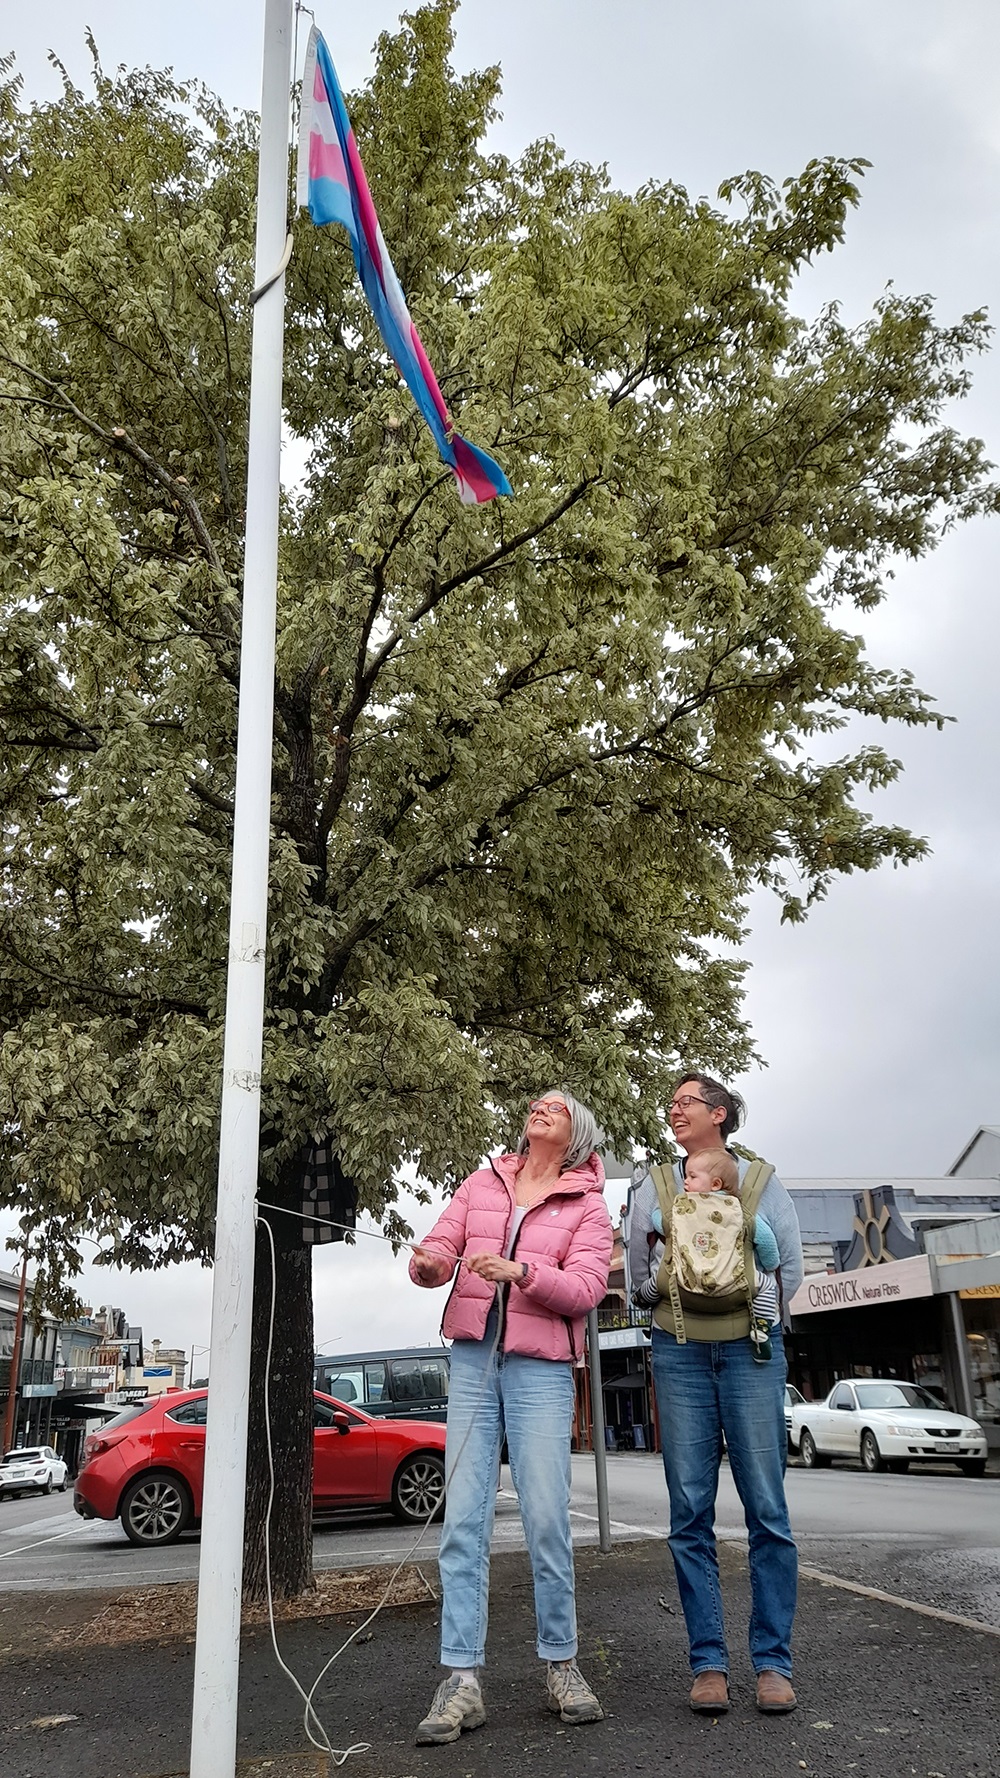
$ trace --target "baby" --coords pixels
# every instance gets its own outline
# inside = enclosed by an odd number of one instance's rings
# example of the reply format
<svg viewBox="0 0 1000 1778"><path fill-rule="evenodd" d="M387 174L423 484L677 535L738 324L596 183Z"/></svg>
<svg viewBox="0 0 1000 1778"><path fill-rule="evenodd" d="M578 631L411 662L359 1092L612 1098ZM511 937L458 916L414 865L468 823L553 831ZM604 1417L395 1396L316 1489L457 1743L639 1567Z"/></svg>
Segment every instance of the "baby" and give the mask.
<svg viewBox="0 0 1000 1778"><path fill-rule="evenodd" d="M776 1271L781 1259L772 1227L757 1213L753 1226L753 1247L757 1276L757 1289L751 1305L751 1337L757 1358L771 1357L769 1336L772 1328L780 1320ZM740 1192L739 1171L736 1159L723 1148L719 1147L695 1152L688 1156L684 1176L684 1190L690 1193L726 1192L738 1197ZM662 1213L658 1204L652 1214L653 1226L660 1238L650 1249L648 1278L633 1288L633 1301L644 1306L652 1306L661 1298L656 1281L664 1250Z"/></svg>

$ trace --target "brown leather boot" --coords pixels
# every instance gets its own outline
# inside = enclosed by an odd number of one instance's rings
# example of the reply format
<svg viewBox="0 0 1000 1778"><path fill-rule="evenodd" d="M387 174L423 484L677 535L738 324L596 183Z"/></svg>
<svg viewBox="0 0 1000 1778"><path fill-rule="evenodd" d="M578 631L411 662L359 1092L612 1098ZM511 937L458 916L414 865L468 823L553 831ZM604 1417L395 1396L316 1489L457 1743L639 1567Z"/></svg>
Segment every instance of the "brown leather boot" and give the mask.
<svg viewBox="0 0 1000 1778"><path fill-rule="evenodd" d="M779 1714L791 1712L797 1707L797 1699L790 1681L785 1675L772 1670L765 1670L757 1675L756 1698L757 1707L760 1712L770 1714Z"/></svg>
<svg viewBox="0 0 1000 1778"><path fill-rule="evenodd" d="M695 1677L689 1696L690 1708L696 1712L714 1715L719 1715L728 1711L730 1706L728 1682L725 1672L708 1670L700 1673Z"/></svg>

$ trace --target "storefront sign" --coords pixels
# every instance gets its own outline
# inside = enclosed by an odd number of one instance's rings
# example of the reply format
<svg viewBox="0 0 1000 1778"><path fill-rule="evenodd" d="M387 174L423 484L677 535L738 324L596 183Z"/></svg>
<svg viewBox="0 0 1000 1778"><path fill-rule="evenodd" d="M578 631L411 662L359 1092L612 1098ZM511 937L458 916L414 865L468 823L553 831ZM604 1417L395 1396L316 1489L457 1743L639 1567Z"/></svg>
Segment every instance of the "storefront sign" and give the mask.
<svg viewBox="0 0 1000 1778"><path fill-rule="evenodd" d="M962 1299L989 1298L1000 1298L1000 1282L996 1283L989 1283L960 1290L958 1294Z"/></svg>
<svg viewBox="0 0 1000 1778"><path fill-rule="evenodd" d="M932 1288L929 1259L924 1254L913 1257L839 1273L807 1275L788 1306L793 1316L876 1305L932 1295Z"/></svg>
<svg viewBox="0 0 1000 1778"><path fill-rule="evenodd" d="M117 1366L91 1366L89 1367L68 1367L64 1369L60 1385L62 1392L69 1394L103 1392L114 1388L117 1378Z"/></svg>

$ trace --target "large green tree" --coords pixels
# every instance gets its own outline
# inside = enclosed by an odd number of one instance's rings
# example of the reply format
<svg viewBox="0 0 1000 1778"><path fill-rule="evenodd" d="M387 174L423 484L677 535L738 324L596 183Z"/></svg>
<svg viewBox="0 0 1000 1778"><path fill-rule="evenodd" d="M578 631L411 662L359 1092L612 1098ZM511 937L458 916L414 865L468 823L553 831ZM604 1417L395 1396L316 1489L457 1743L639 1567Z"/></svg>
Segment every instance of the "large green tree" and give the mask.
<svg viewBox="0 0 1000 1778"><path fill-rule="evenodd" d="M850 619L882 599L893 559L924 555L953 521L997 506L981 449L944 422L987 330L979 313L942 327L927 300L891 294L854 330L831 308L807 325L788 306L798 269L841 240L862 165L820 160L780 188L755 173L730 182L716 207L662 183L626 195L543 140L514 162L483 148L500 87L496 70L459 78L450 69L452 0L434 0L379 42L374 76L350 104L387 240L456 419L507 468L513 500L463 509L371 327L343 236L300 222L288 280L286 404L289 432L309 449L283 503L261 1196L295 1211L310 1142L328 1135L367 1208L396 1234L395 1181L406 1164L427 1184L449 1184L518 1122L529 1091L566 1081L592 1103L614 1141L663 1149L663 1102L679 1059L733 1072L749 1059L738 949L750 890L769 885L797 919L838 874L920 857L923 841L871 819L867 797L900 769L880 746L860 745L831 762L830 733L858 715L915 725L939 720L907 673L873 669ZM255 124L151 70L105 75L95 58L93 91L26 108L9 65L0 103L0 791L4 823L0 905L0 1202L19 1208L40 1260L57 1282L86 1230L119 1262L142 1265L209 1251L215 1178L238 680ZM280 1589L307 1584L312 1338L308 1254L294 1216L274 1215L279 1310L274 1362ZM249 1584L258 1587L261 1475L251 1459Z"/></svg>

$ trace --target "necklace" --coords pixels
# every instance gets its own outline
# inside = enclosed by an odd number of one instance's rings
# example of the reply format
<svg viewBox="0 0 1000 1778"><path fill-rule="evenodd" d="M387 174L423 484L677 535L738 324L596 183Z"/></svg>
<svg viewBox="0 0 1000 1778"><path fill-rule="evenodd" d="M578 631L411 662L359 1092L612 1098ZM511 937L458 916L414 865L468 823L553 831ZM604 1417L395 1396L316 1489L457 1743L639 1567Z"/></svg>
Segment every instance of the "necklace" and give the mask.
<svg viewBox="0 0 1000 1778"><path fill-rule="evenodd" d="M523 1182L523 1172L518 1178L515 1189L515 1200L519 1207L529 1207L538 1201L548 1193L558 1181L558 1176L552 1179L545 1179L536 1185L535 1182Z"/></svg>

